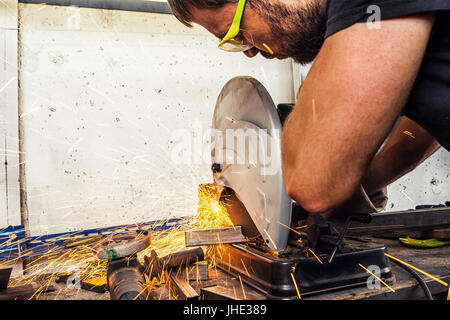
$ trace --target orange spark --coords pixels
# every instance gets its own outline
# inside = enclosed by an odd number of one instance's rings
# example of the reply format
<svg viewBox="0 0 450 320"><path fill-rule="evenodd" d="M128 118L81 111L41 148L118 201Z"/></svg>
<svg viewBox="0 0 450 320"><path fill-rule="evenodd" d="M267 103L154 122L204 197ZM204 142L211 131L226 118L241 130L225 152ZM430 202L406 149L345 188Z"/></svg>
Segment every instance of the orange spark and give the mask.
<svg viewBox="0 0 450 320"><path fill-rule="evenodd" d="M291 273L291 277L293 281L297 294L298 298L301 299L301 295L296 281L294 275L292 271Z"/></svg>
<svg viewBox="0 0 450 320"><path fill-rule="evenodd" d="M246 295L243 284L241 276L239 274L239 278L243 294L244 298L244 300L247 300Z"/></svg>
<svg viewBox="0 0 450 320"><path fill-rule="evenodd" d="M250 275L242 259L241 260L242 264L247 275L248 276L250 277Z"/></svg>
<svg viewBox="0 0 450 320"><path fill-rule="evenodd" d="M410 201L411 201L412 204L414 204L414 201L401 189L399 189L400 192Z"/></svg>
<svg viewBox="0 0 450 320"><path fill-rule="evenodd" d="M313 122L316 122L316 106L315 99L312 99L312 108L313 118Z"/></svg>
<svg viewBox="0 0 450 320"><path fill-rule="evenodd" d="M301 235L302 235L301 233L290 227L278 221L279 224L298 234Z"/></svg>
<svg viewBox="0 0 450 320"><path fill-rule="evenodd" d="M146 300L148 300L148 296L149 297L154 285L156 281L156 279L154 279L151 281L151 285L148 291L146 298Z"/></svg>
<svg viewBox="0 0 450 320"><path fill-rule="evenodd" d="M403 134L407 135L414 139L415 139L414 134L409 131L405 130L404 132L403 130Z"/></svg>
<svg viewBox="0 0 450 320"><path fill-rule="evenodd" d="M146 290L151 286L153 286L153 281L152 281L144 287L141 291L141 292L138 293L137 296L136 296L132 299L135 300ZM146 297L148 297L149 293L148 293Z"/></svg>
<svg viewBox="0 0 450 320"><path fill-rule="evenodd" d="M323 263L320 258L316 255L312 249L308 248L308 249L319 262L320 264L324 264Z"/></svg>
<svg viewBox="0 0 450 320"><path fill-rule="evenodd" d="M262 43L263 46L268 50L271 55L274 55L274 51L265 43Z"/></svg>
<svg viewBox="0 0 450 320"><path fill-rule="evenodd" d="M267 231L264 229L263 229L270 241L272 243L276 250L277 250L277 247Z"/></svg>
<svg viewBox="0 0 450 320"><path fill-rule="evenodd" d="M198 261L199 263L198 258L197 256L196 271L196 281L198 284L199 278L199 269L198 265L199 267Z"/></svg>
<svg viewBox="0 0 450 320"><path fill-rule="evenodd" d="M420 269L405 262L393 256L386 253L385 254L386 256L407 266L425 275L441 284L445 286L449 286L448 283L447 283L432 275Z"/></svg>

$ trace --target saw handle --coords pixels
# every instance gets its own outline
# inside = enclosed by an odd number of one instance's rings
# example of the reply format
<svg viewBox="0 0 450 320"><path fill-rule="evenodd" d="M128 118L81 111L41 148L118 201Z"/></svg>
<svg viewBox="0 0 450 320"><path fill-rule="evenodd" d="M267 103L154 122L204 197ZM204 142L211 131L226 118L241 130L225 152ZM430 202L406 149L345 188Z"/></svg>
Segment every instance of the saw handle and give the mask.
<svg viewBox="0 0 450 320"><path fill-rule="evenodd" d="M341 247L348 230L351 223L351 221L357 221L363 223L370 223L372 220L372 215L367 213L356 213L358 214L353 214L347 217L344 227L344 229L341 233L339 237L338 241L332 252L328 261L329 265L330 264L334 261L335 256L337 252Z"/></svg>

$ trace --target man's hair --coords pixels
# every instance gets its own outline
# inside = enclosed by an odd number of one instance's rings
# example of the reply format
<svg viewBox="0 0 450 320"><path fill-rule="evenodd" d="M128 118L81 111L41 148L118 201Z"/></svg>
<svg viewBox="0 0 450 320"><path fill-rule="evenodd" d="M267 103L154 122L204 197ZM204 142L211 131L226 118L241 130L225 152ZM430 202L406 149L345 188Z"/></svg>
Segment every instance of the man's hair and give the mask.
<svg viewBox="0 0 450 320"><path fill-rule="evenodd" d="M168 0L169 5L173 13L178 20L188 27L192 27L192 21L193 23L191 10L192 8L203 9L214 9L222 7L225 3L234 3L239 1L237 0Z"/></svg>

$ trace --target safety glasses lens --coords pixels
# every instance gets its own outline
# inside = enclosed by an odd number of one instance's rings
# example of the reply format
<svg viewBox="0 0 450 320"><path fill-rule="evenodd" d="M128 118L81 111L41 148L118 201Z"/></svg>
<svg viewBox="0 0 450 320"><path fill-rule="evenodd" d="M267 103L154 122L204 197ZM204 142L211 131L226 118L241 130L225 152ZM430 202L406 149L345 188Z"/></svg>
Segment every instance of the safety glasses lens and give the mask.
<svg viewBox="0 0 450 320"><path fill-rule="evenodd" d="M240 52L248 50L252 48L254 46L250 44L244 44L241 42L234 41L233 39L226 42L219 46L219 48L225 51L232 52Z"/></svg>

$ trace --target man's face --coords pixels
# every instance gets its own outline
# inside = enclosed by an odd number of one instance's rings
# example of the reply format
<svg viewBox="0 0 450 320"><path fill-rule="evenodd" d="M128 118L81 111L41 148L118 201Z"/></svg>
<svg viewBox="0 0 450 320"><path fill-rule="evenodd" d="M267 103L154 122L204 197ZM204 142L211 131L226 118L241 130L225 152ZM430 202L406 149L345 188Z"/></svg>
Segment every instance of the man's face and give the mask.
<svg viewBox="0 0 450 320"><path fill-rule="evenodd" d="M283 59L290 57L300 64L310 63L317 55L324 41L326 23L325 0L288 1L277 0L275 1L267 1L252 5L247 3L241 23L241 35L246 43L251 43L254 47L244 52L250 58L260 53L265 57ZM217 9L202 9L192 8L193 22L199 24L220 39L224 37L231 25L238 3L228 3ZM273 51L272 55L267 46Z"/></svg>

